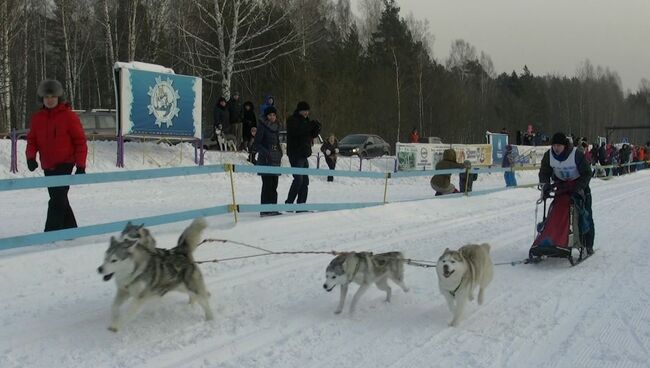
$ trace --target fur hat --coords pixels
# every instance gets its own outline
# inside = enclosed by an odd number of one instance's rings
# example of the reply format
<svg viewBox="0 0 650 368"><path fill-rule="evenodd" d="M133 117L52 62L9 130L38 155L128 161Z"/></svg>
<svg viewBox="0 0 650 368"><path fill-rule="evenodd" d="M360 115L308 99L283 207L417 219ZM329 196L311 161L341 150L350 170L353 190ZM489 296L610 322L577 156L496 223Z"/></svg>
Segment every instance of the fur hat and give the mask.
<svg viewBox="0 0 650 368"><path fill-rule="evenodd" d="M52 79L44 79L39 85L37 91L38 97L41 99L46 96L55 96L61 98L64 94L63 88L60 82L56 80Z"/></svg>
<svg viewBox="0 0 650 368"><path fill-rule="evenodd" d="M557 144L566 145L568 144L568 140L565 134L560 132L558 132L553 135L553 136L550 143L553 144Z"/></svg>
<svg viewBox="0 0 650 368"><path fill-rule="evenodd" d="M309 111L310 109L310 107L308 103L304 101L301 101L297 104L296 111Z"/></svg>
<svg viewBox="0 0 650 368"><path fill-rule="evenodd" d="M265 117L269 115L270 114L276 114L277 116L277 109L273 106L267 106L264 111L264 115Z"/></svg>

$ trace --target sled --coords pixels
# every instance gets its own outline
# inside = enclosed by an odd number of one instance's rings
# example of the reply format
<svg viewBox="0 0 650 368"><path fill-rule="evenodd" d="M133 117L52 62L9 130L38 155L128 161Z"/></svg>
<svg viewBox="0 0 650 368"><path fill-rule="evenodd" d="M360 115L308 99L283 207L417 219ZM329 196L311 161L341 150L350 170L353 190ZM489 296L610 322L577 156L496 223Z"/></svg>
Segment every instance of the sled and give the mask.
<svg viewBox="0 0 650 368"><path fill-rule="evenodd" d="M537 202L535 219L536 223L536 237L529 251L529 257L526 263L537 263L546 258L566 258L572 266L581 262L589 256L585 246L585 237L580 230L580 212L582 204L580 196L573 195L567 190L559 191L555 188L547 198L541 195ZM543 217L541 222L537 222L537 213L540 204L543 204ZM547 200L552 199L551 203L547 207Z"/></svg>

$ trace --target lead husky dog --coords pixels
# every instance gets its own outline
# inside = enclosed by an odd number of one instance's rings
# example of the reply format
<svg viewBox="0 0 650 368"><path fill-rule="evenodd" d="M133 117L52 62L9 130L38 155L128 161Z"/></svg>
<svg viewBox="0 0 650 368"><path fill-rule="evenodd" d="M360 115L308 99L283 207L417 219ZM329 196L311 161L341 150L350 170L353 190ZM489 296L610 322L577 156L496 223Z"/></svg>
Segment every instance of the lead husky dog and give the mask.
<svg viewBox="0 0 650 368"><path fill-rule="evenodd" d="M489 254L490 248L489 244L484 243L480 245L469 244L462 247L457 251L447 248L439 259L436 268L439 284L439 288L446 300L450 311L453 315L453 320L448 324L451 326L457 326L462 316L467 301L473 300L473 292L476 286L479 285L478 302L480 306L483 302L485 289L493 278L493 265Z"/></svg>
<svg viewBox="0 0 650 368"><path fill-rule="evenodd" d="M409 290L403 282L404 274L404 258L401 252L391 252L374 255L369 252L351 252L340 254L331 261L326 270L326 280L323 287L328 292L338 285L340 286L340 300L335 313L340 314L343 308L347 293L349 284L355 282L360 285L352 300L350 307L350 313L354 312L357 302L364 293L373 282L381 290L386 291L386 301L390 303L391 295L391 289L387 282L388 278L398 285L406 292Z"/></svg>
<svg viewBox="0 0 650 368"><path fill-rule="evenodd" d="M104 276L102 280L107 281L114 277L118 289L111 310L111 319L109 330L116 332L135 315L143 303L153 297L162 296L168 292L174 290L189 294L191 303L196 300L204 310L206 320L213 320L213 315L209 305L209 300L210 295L207 291L199 268L194 262L192 253L199 244L201 232L207 225L204 219L200 218L194 220L184 231L179 238L176 247L168 250L155 247L155 241L148 230L141 225L137 227L128 222L119 239L111 237L110 246L106 252L103 264L98 268L98 272ZM120 308L129 298L133 298L123 319L120 314Z"/></svg>

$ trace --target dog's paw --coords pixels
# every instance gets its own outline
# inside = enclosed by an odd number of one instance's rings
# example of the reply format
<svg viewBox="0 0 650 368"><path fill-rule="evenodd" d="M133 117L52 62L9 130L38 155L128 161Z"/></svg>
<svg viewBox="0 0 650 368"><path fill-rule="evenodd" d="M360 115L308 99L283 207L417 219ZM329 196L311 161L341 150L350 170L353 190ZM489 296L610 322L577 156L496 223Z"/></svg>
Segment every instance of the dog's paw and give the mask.
<svg viewBox="0 0 650 368"><path fill-rule="evenodd" d="M110 326L109 325L108 330L115 333L118 331L118 328L115 326Z"/></svg>
<svg viewBox="0 0 650 368"><path fill-rule="evenodd" d="M448 326L451 327L457 327L458 325L458 321L454 320L450 321L452 322L449 322Z"/></svg>
<svg viewBox="0 0 650 368"><path fill-rule="evenodd" d="M338 309L334 311L334 314L341 314L342 310Z"/></svg>

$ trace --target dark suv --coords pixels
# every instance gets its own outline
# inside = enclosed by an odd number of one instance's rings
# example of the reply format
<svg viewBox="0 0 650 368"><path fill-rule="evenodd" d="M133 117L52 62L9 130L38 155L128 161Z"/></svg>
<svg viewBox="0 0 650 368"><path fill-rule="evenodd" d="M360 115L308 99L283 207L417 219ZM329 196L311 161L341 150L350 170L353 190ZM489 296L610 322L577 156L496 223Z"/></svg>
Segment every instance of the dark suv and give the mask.
<svg viewBox="0 0 650 368"><path fill-rule="evenodd" d="M367 134L353 134L345 137L339 141L339 154L343 156L348 156L357 155L361 158L379 157L381 156L390 154L390 144L377 135Z"/></svg>
<svg viewBox="0 0 650 368"><path fill-rule="evenodd" d="M92 140L116 140L116 129L117 123L115 110L103 109L93 109L91 110L73 110L79 117L87 139ZM26 139L29 129L21 129L16 131L17 137L19 139Z"/></svg>

